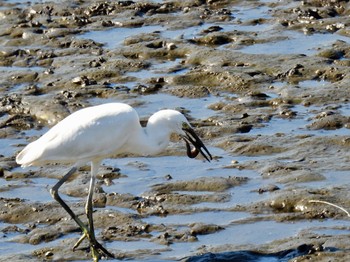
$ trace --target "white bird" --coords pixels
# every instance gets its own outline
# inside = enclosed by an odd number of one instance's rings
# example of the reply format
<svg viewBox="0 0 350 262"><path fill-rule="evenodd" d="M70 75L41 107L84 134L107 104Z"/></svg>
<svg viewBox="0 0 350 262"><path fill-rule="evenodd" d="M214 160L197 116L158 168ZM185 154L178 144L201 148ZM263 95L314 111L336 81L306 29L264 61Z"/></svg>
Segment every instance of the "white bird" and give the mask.
<svg viewBox="0 0 350 262"><path fill-rule="evenodd" d="M107 251L95 238L92 214L92 199L94 190L95 178L102 160L109 157L124 153L130 153L144 156L157 154L164 150L169 143L171 134L176 133L185 140L188 156L194 159L200 152L208 162L213 158L200 139L195 133L185 116L176 110L162 110L157 112L150 117L145 128L141 126L138 114L133 108L126 104L120 103L109 103L79 110L65 118L37 140L27 145L16 157L16 162L23 167L32 166L41 166L48 163L57 163L74 164L67 174L60 179L50 192L52 196L69 214L82 230L83 235L74 246L73 250L79 246L83 239L88 238L94 261L98 261L101 256L115 257ZM91 177L89 191L85 208L88 220L88 227L83 223L60 197L58 191L61 185L81 166L91 161ZM194 145L192 149L190 144Z"/></svg>

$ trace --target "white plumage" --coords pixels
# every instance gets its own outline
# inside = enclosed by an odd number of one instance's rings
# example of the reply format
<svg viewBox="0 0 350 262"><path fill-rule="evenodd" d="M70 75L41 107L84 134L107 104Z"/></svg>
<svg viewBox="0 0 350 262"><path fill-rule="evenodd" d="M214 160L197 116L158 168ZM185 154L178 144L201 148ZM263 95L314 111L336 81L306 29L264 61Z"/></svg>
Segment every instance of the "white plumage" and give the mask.
<svg viewBox="0 0 350 262"><path fill-rule="evenodd" d="M133 108L126 104L118 103L109 103L80 110L70 115L57 124L41 137L28 145L18 154L16 159L17 163L24 167L34 165L42 165L49 162L62 163L72 163L78 165L84 164L95 159L103 159L109 156L121 153L133 153L141 155L150 155L157 154L166 147L169 142L170 133L186 134L182 130L182 123L188 123L185 117L177 111L173 110L162 110L154 114L149 120L146 128L142 128L140 124L138 114Z"/></svg>
<svg viewBox="0 0 350 262"><path fill-rule="evenodd" d="M70 115L57 124L37 140L29 144L17 155L16 160L22 167L43 165L47 163L73 163L73 168L64 176L59 181L51 190L52 195L77 223L83 232L83 236L73 248L77 248L83 239L88 238L93 258L96 262L101 255L113 257L95 238L92 215L92 198L94 189L95 177L102 160L111 156L124 153L131 153L141 155L154 155L164 150L169 143L171 133L177 133L186 141L187 155L191 158L195 158L200 152L209 162L212 157L207 149L191 127L184 115L174 110L161 110L151 116L145 128L141 127L138 114L133 108L126 104L120 103L110 103L82 109ZM91 179L86 209L88 220L88 227L80 220L61 198L58 193L60 186L76 171L78 167L91 161ZM193 150L189 144L193 144Z"/></svg>

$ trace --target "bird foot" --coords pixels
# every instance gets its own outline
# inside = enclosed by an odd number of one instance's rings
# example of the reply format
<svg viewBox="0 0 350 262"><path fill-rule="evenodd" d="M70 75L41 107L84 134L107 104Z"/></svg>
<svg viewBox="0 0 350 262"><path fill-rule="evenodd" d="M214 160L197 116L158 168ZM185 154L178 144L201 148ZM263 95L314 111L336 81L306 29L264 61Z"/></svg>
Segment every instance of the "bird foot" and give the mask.
<svg viewBox="0 0 350 262"><path fill-rule="evenodd" d="M97 257L104 257L115 258L115 256L102 246L99 242L95 241L93 241L95 242L90 244L90 248L92 252L94 258Z"/></svg>
<svg viewBox="0 0 350 262"><path fill-rule="evenodd" d="M73 249L74 252L80 245L82 241L86 238L86 234L84 232L83 234L78 241L74 244Z"/></svg>
<svg viewBox="0 0 350 262"><path fill-rule="evenodd" d="M96 239L92 239L85 234L83 234L73 247L73 251L77 250L77 249L81 243L85 238L88 238L90 243L90 246L86 248L81 248L83 249L90 250L94 259L94 261L98 261L100 257L106 257L115 258L115 256L102 246Z"/></svg>

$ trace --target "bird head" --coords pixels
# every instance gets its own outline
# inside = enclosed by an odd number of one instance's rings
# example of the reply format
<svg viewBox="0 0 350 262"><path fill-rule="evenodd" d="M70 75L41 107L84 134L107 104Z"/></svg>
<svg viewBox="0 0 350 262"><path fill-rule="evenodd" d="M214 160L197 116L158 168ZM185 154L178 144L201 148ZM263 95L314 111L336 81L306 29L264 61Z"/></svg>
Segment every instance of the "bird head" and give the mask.
<svg viewBox="0 0 350 262"><path fill-rule="evenodd" d="M212 158L210 153L201 140L197 135L189 123L185 116L181 113L175 110L166 109L159 111L150 117L148 124L155 124L157 130L167 130L168 134L172 133L176 133L185 141L187 150L187 154L189 158L194 158L200 153L209 163Z"/></svg>

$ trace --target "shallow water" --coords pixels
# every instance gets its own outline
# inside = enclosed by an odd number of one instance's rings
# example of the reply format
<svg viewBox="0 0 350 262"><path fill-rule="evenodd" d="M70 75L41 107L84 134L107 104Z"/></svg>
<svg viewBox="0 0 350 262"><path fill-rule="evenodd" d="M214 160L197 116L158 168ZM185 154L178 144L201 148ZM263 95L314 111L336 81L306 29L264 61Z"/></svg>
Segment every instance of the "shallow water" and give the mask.
<svg viewBox="0 0 350 262"><path fill-rule="evenodd" d="M224 150L211 145L209 140L209 151L217 158L209 163L199 159L189 159L185 156L131 157L116 159L107 159L103 163L108 166L119 168L124 176L114 180L111 186L102 185L106 193L126 193L140 197L147 196L154 185L194 179L202 177L224 177L235 176L248 178L247 182L220 192L229 196L227 202L203 202L186 206L193 211L163 216L150 215L135 219L153 225L164 225L180 231L190 230L191 224L195 223L214 224L224 228L214 233L199 235L196 242L176 242L168 246L160 244L146 238L135 241L115 241L106 243L106 247L116 251L144 254L127 259L131 261L169 261L203 253L206 248L213 249L232 244L230 250L239 250L240 246L245 245L251 249L278 240L294 237L298 239L301 232L310 231L319 236L330 235L347 235L350 222L344 219L298 219L294 221L280 223L272 220L271 214L255 214L251 212L231 211L235 208L269 200L278 197L279 191L275 192L258 193L259 188L270 185L277 185L282 190L286 188L295 190L308 188L313 190L341 188L350 182L347 171L332 170L321 172L325 179L320 181L284 184L276 182L275 178L264 178L257 169L225 168L235 162L243 165L247 163L264 163L272 160L271 154L249 157L241 155L230 155ZM257 39L267 38L270 33L273 37L282 32L276 29L279 25L274 23L270 7L253 5L249 2L243 2L231 9L233 20L226 22L204 22L200 25L181 29L169 28L165 25L153 25L136 28L115 28L102 31L88 31L76 37L96 41L105 44L104 48L111 49L123 46L125 38L154 32L164 38L189 40L201 36L203 30L211 26L221 26L223 32L231 32L235 30L245 32L257 32ZM123 99L110 97L106 98L95 97L87 100L92 105L115 101L137 104L136 109L141 117L147 117L159 109L168 108L183 108L189 111L189 115L196 120L204 120L222 113L208 109L208 106L221 101L227 103L232 100L240 102L240 94L225 92L203 98L181 98L159 92L154 94L127 96ZM263 136L274 136L278 133L294 136L307 135L323 138L330 138L349 135L349 129L344 127L334 130L311 130L307 128L317 114L325 110L327 106L305 106L298 104L289 108L297 114L292 119L282 118L275 115L260 128L253 128L249 133L229 135L242 140ZM268 43L247 45L236 51L251 54L304 54L311 57L324 47L329 48L338 39L350 44L350 38L334 33L318 33L306 35L296 31L284 30L281 35L287 39ZM0 176L1 198L21 198L28 202L48 203L52 201L49 190L58 180L49 178L6 179ZM133 81L120 84L126 86L131 90L138 84L146 83L150 78L177 76L188 73L190 69L182 67L182 57L174 60L151 61L150 68L136 72L126 72L125 76L134 77ZM63 245L61 240L80 237L78 233L67 234L56 240L34 246L15 242L19 233L2 233L4 228L11 225L0 221L0 250L2 255L19 254L29 254L38 249ZM300 90L321 90L334 85L328 81L304 80L294 86L286 82L273 82L274 88L265 93L272 99L284 97L284 91L294 87ZM18 144L27 144L25 137L39 136L49 128L23 131L8 138L0 139L1 155L8 157L14 156L19 149ZM42 72L42 67L0 67L1 72L31 71ZM125 207L107 206L103 210L116 211L137 216L137 211ZM196 196L218 194L210 191L186 191L180 190L171 193ZM344 116L350 116L350 105L345 99L337 110ZM27 84L26 83L11 86L8 91L21 93ZM268 257L256 256L254 261L281 261L274 255ZM22 7L34 2L44 3L48 1L13 1L7 1L7 3L18 3ZM249 21L260 18L267 20L263 23L250 26ZM63 196L69 202L85 201L86 199ZM151 235L155 238L165 232L152 231ZM0 116L1 122L7 118L7 113ZM274 1L264 0L259 3L274 3ZM225 50L230 45L223 45L220 49ZM169 182L166 178L167 174L173 177ZM22 170L18 167L11 172L19 172ZM291 1L289 7L299 4ZM179 66L179 71L170 70ZM121 83L111 83L112 87ZM301 236L300 245L305 240ZM152 1L162 3L166 1ZM26 225L17 225L22 228Z"/></svg>
<svg viewBox="0 0 350 262"><path fill-rule="evenodd" d="M19 181L4 181L1 186L2 191L0 196L7 198L12 198L15 196L20 196L21 199L28 201L35 202L39 202L43 203L53 201L50 195L49 190L54 184L56 180L55 179L41 178L36 178L34 179L26 179L26 183L23 180ZM35 194L32 193L35 192Z"/></svg>
<svg viewBox="0 0 350 262"><path fill-rule="evenodd" d="M5 156L10 156L14 155L14 154L17 150L18 149L14 146L17 144L21 142L25 142L24 140L12 139L0 139L0 145L2 149L1 154Z"/></svg>
<svg viewBox="0 0 350 262"><path fill-rule="evenodd" d="M162 109L175 109L184 108L189 111L189 115L197 119L205 119L213 115L213 111L207 108L210 104L218 101L220 98L213 96L198 99L182 98L175 97L167 94L163 94L152 94L143 96L133 99L130 101L126 100L122 101L132 103L136 101L141 101L145 104L136 107L136 111L139 113L140 117L147 117L151 115L155 112ZM117 102L121 102L120 98L118 100L111 98L103 99L105 98L94 98L88 101L93 105L97 105L103 103Z"/></svg>
<svg viewBox="0 0 350 262"><path fill-rule="evenodd" d="M26 144L27 142L25 138L24 140L24 137L28 137L39 136L41 135L49 129L47 128L43 128L39 130L33 129L27 130L22 132L23 137L21 137L18 134L18 138L6 138L0 139L1 155L8 157L15 155L15 154L18 150L18 145L21 144ZM7 118L8 116L6 115L2 118Z"/></svg>
<svg viewBox="0 0 350 262"><path fill-rule="evenodd" d="M151 216L141 219L141 221L150 224L162 224L178 228L180 230L186 230L190 224L195 223L214 224L226 228L214 234L198 235L198 242L175 243L168 247L146 240L130 241L126 242L118 241L106 243L106 247L115 251L119 250L134 252L147 250L151 253L158 249L158 254L149 256L145 261L162 261L170 259L178 259L188 256L196 255L203 245L213 248L228 244L235 245L254 245L265 244L272 241L297 235L305 229L312 230L320 234L339 234L347 232L333 227L340 226L350 226L350 222L329 219L324 221L301 221L290 223L282 223L267 221L241 223L241 221L253 218L262 217L243 212L219 211L211 211L177 215L169 215L165 217ZM173 178L171 182L175 181L188 180L204 176L243 176L251 179L245 184L234 187L226 191L231 197L229 202L219 203L204 203L192 205L198 208L228 209L237 205L243 205L269 198L272 193L258 194L256 190L265 185L273 183L273 179L262 179L260 175L253 171L224 169L222 167L229 164L232 158L224 154L224 150L208 147L214 155L224 156L220 160L209 163L204 163L200 160L191 160L184 157L169 156L165 157L143 158L128 158L105 160L103 164L121 168L123 174L128 176L116 180L114 185L104 187L105 193L129 193L135 195L141 195L149 190L152 185L163 183L166 175L170 174ZM11 191L1 193L2 197L14 197L19 196L27 201L44 203L52 200L47 189L55 183L55 179L38 178L30 180L29 186L24 185L19 181L11 184L17 184L21 186ZM325 174L327 180L313 183L311 187L327 187L327 185L341 185L342 179L346 172ZM22 244L21 252L30 252L39 248L54 246L65 238L77 237L77 234L68 234L64 238L36 246ZM18 244L10 241L16 238L16 234L11 234L0 240L3 254L10 254L12 249ZM105 210L117 210L124 213L135 213L134 210L106 206ZM211 192L195 192L187 191L176 193L199 194L216 194ZM253 159L248 157L233 157L237 161L242 162ZM70 202L79 200L62 195L65 200ZM139 164L145 164L144 170L140 170ZM179 161L187 168L177 166ZM260 261L272 261L262 257ZM8 224L3 223L2 229ZM155 237L158 232L152 232ZM308 182L304 186L311 186ZM260 157L255 157L258 162ZM35 187L35 195L32 194ZM268 259L275 259L273 256Z"/></svg>
<svg viewBox="0 0 350 262"><path fill-rule="evenodd" d="M344 136L348 135L349 131L347 128L340 128L332 130L311 130L306 127L312 122L309 120L322 110L322 108L313 106L311 107L306 107L298 105L290 108L297 113L297 117L290 119L286 119L277 117L272 118L263 128L257 128L252 130L247 134L240 134L240 136L249 135L269 135L278 133L283 134L307 135L322 136L333 136L337 135L340 136ZM349 115L349 104L345 104L342 106L342 110L344 113L344 115Z"/></svg>
<svg viewBox="0 0 350 262"><path fill-rule="evenodd" d="M180 38L189 40L198 37L203 30L212 26L221 26L222 32L238 30L239 31L248 31L257 32L263 36L274 34L273 28L276 26L267 22L255 25L249 25L241 24L247 21L258 19L271 19L269 12L270 8L263 6L259 7L241 6L237 6L237 8L232 10L234 19L231 23L204 23L198 26L193 26L182 29L170 29L163 26L154 25L132 28L124 28L126 27L115 28L103 31L91 31L78 36L81 38L91 39L97 42L102 43L108 48L113 49L119 46L123 45L123 41L128 37L140 34L156 32L160 34L165 38L174 39ZM319 52L320 48L329 48L338 40L350 43L350 38L342 35L331 33L321 33L305 34L293 31L286 30L278 33L279 38L282 36L288 39L260 44L255 44L244 47L238 51L250 54L296 54L313 55Z"/></svg>
<svg viewBox="0 0 350 262"><path fill-rule="evenodd" d="M300 33L296 32L292 32L286 31L285 36L289 39L280 41L272 42L261 44L256 44L242 48L240 52L252 54L303 54L308 56L317 54L321 48L329 48L338 40L344 41L350 44L350 38L335 34L328 33L322 34L315 34L307 35Z"/></svg>
<svg viewBox="0 0 350 262"><path fill-rule="evenodd" d="M107 243L107 248L114 249L133 251L138 249L142 250L147 249L151 254L155 249L158 250L159 254L153 256L154 258L145 259L147 261L159 261L176 260L197 254L200 249L204 247L212 247L226 245L253 245L266 243L283 238L297 235L306 229L319 234L345 234L347 230L339 230L336 226L350 226L350 222L344 224L342 221L327 220L327 221L314 222L306 221L291 223L281 223L265 221L243 224L233 224L227 228L216 233L212 234L198 236L198 242L180 243L171 244L170 250L161 251L166 247L153 243L149 243L148 241L122 242ZM268 258L260 257L256 256L254 260L248 260L251 261L281 261L281 260L272 256Z"/></svg>
<svg viewBox="0 0 350 262"><path fill-rule="evenodd" d="M33 245L18 243L18 241L16 241L16 237L21 235L19 234L21 233L16 233L10 232L12 233L1 233L0 238L0 244L1 242L0 249L1 255L2 257L6 257L8 255L25 254L29 254L34 251L38 249L38 245ZM60 238L56 240L51 241L47 243L43 243L39 245L42 248L48 248L52 246L59 245L60 242L65 239L70 238L73 236L75 237L79 237L78 233L74 234L71 234L63 236ZM14 226L13 224L3 223L1 221L0 226L0 231L7 227ZM15 225L20 228L25 229L27 228L20 225ZM0 261L5 261L2 259L0 259Z"/></svg>
<svg viewBox="0 0 350 262"><path fill-rule="evenodd" d="M143 34L151 33L157 31L161 31L165 29L161 26L154 25L156 26L148 26L128 28L123 27L119 28L112 29L105 31L98 31L88 32L80 36L82 38L90 39L95 41L96 42L103 43L107 48L111 48L112 49L123 44L124 40L128 38L126 37L131 37L142 33Z"/></svg>
<svg viewBox="0 0 350 262"><path fill-rule="evenodd" d="M159 33L162 37L170 39L193 39L201 35L202 31L212 26L219 26L222 28L222 32L238 30L241 31L268 31L273 25L266 23L254 25L249 25L241 24L247 21L262 18L267 19L271 18L268 7L253 7L248 5L246 6L238 6L231 10L233 19L234 21L222 23L218 22L214 23L202 23L197 26L192 26L180 29L168 28L164 26L154 25L132 28L120 27L102 31L93 31L87 32L79 36L79 38L91 39L96 42L103 43L107 48L112 49L122 45L126 38L140 34L152 33L154 32Z"/></svg>
<svg viewBox="0 0 350 262"><path fill-rule="evenodd" d="M171 215L164 217L158 217L154 216L142 219L142 221L152 224L160 224L158 223L169 225L174 225L180 227L185 227L193 223L198 223L215 224L221 226L227 225L233 222L241 219L248 218L250 214L242 212L234 212L236 213L221 211L215 212L200 212L192 214L176 215Z"/></svg>
<svg viewBox="0 0 350 262"><path fill-rule="evenodd" d="M298 185L302 187L315 188L326 188L341 187L345 184L349 184L350 183L350 179L349 172L347 171L328 171L321 174L327 179L320 181L315 181L312 183L301 183Z"/></svg>
<svg viewBox="0 0 350 262"><path fill-rule="evenodd" d="M7 67L5 66L0 66L0 72L4 72L9 71L13 72L20 71L32 71L39 72L44 70L44 68L42 67L37 66L29 67L12 66Z"/></svg>

